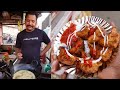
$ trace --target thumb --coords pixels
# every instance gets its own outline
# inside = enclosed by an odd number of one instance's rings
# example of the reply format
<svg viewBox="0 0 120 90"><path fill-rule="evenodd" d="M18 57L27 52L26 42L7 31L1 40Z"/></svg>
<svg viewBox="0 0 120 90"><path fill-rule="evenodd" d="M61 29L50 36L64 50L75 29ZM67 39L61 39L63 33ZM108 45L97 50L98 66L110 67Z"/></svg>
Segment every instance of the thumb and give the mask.
<svg viewBox="0 0 120 90"><path fill-rule="evenodd" d="M22 56L22 53L18 53L18 56Z"/></svg>
<svg viewBox="0 0 120 90"><path fill-rule="evenodd" d="M52 65L51 72L54 72L60 69L60 66L58 61L56 59L54 62L53 60L51 67Z"/></svg>

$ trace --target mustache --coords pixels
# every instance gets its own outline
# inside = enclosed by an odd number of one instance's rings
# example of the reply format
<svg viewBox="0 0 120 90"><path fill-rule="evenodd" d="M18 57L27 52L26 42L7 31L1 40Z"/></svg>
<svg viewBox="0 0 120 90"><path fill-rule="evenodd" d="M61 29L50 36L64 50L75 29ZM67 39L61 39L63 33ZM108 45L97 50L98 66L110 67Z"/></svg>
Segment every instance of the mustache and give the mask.
<svg viewBox="0 0 120 90"><path fill-rule="evenodd" d="M28 25L26 26L28 27L32 27L34 26Z"/></svg>

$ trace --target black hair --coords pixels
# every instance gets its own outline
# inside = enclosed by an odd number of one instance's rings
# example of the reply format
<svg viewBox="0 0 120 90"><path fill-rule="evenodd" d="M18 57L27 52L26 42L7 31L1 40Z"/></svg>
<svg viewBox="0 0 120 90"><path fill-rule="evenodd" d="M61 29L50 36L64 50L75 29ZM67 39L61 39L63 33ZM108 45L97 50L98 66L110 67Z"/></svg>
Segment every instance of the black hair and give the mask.
<svg viewBox="0 0 120 90"><path fill-rule="evenodd" d="M27 16L30 15L35 15L36 17L36 21L38 17L38 13L37 13L34 11L30 11L26 12L25 20Z"/></svg>

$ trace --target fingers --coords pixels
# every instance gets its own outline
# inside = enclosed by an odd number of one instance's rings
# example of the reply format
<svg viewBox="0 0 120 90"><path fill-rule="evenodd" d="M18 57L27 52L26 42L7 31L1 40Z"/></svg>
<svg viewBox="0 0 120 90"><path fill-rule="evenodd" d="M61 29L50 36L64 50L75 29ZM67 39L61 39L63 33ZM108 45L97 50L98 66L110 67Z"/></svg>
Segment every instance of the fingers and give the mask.
<svg viewBox="0 0 120 90"><path fill-rule="evenodd" d="M45 55L40 55L40 60L44 65L46 63L46 59Z"/></svg>
<svg viewBox="0 0 120 90"><path fill-rule="evenodd" d="M46 63L46 59L44 58L40 58L40 60L44 65Z"/></svg>
<svg viewBox="0 0 120 90"><path fill-rule="evenodd" d="M22 53L17 53L17 57L19 61L20 60L24 57L22 57Z"/></svg>
<svg viewBox="0 0 120 90"><path fill-rule="evenodd" d="M103 79L117 79L118 77L117 78L117 73L113 67L109 67L105 69L103 69L103 71L98 73L98 78Z"/></svg>
<svg viewBox="0 0 120 90"><path fill-rule="evenodd" d="M58 61L56 59L54 62L53 60L51 67L52 65L51 72L53 73L60 69L60 66Z"/></svg>

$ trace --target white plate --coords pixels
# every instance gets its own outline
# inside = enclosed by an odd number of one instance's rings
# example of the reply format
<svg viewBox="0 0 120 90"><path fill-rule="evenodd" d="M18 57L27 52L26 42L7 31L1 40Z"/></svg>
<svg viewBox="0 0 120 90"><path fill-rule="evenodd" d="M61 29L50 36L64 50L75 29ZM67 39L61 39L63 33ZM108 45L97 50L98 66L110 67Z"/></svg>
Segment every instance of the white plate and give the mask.
<svg viewBox="0 0 120 90"><path fill-rule="evenodd" d="M59 54L59 48L62 44L60 41L61 37L65 30L69 27L71 23L76 24L76 28L79 28L79 31L84 25L84 23L85 25L88 21L90 25L94 25L95 24L102 27L103 28L105 29L103 30L107 30L105 31L110 32L112 28L112 27L108 22L101 18L94 16L86 16L84 17L83 17L80 19L72 21L70 21L64 25L62 29L61 29L57 35L56 39L55 37L54 48L54 54L58 56ZM65 43L64 46L66 46Z"/></svg>

